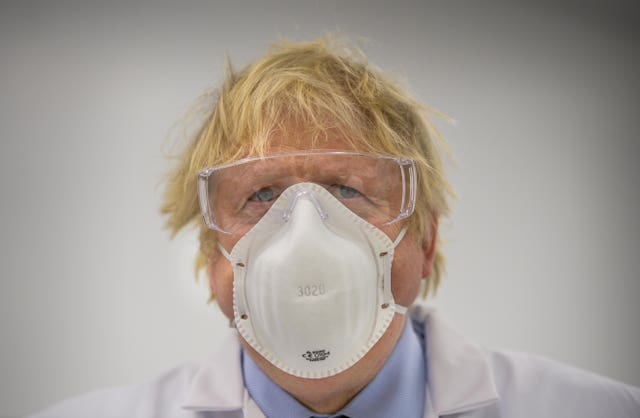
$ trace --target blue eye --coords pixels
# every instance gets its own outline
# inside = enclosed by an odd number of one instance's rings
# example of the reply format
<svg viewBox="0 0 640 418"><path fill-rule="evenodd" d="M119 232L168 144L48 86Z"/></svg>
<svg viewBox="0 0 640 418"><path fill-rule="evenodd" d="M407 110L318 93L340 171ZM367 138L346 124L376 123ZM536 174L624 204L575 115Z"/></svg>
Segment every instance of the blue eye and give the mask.
<svg viewBox="0 0 640 418"><path fill-rule="evenodd" d="M353 198L358 197L361 195L359 191L355 189L348 186L342 185L334 185L337 189L338 195L341 198L349 199Z"/></svg>
<svg viewBox="0 0 640 418"><path fill-rule="evenodd" d="M272 201L275 197L275 193L273 189L271 188L262 188L256 192L251 195L248 200L250 201L261 202L267 202Z"/></svg>

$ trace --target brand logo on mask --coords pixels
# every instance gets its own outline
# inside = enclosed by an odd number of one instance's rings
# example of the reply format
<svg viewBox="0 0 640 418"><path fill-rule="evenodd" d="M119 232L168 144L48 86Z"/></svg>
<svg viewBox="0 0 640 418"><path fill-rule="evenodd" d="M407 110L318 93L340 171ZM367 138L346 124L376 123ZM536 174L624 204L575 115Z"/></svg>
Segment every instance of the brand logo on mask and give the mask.
<svg viewBox="0 0 640 418"><path fill-rule="evenodd" d="M302 357L309 361L315 362L316 361L321 361L326 359L329 357L330 353L329 351L322 349L324 350L320 350L308 351L306 353L302 354Z"/></svg>

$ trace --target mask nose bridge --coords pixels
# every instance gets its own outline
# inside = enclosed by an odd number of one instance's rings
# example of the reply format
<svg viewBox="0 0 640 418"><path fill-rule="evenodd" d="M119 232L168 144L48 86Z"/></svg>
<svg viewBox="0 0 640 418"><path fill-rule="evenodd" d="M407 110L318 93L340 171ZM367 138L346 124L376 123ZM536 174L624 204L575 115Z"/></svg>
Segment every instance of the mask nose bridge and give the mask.
<svg viewBox="0 0 640 418"><path fill-rule="evenodd" d="M294 210L297 204L300 199L305 199L311 202L314 206L320 217L323 221L328 219L328 213L323 207L318 199L312 191L307 189L303 189L295 192L295 193L291 200L283 212L282 217L285 222L289 221Z"/></svg>

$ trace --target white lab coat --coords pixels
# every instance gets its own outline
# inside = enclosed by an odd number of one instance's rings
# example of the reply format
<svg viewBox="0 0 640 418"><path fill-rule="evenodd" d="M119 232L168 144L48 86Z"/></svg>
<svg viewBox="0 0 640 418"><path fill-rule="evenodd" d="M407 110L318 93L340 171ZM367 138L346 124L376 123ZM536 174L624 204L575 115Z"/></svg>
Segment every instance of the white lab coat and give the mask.
<svg viewBox="0 0 640 418"><path fill-rule="evenodd" d="M420 305L411 307L410 315L424 325L426 338L427 382L425 418L447 417L452 418L570 418L640 418L640 389L535 356L510 352L485 350L453 330L438 312ZM98 391L65 401L31 417L33 418L264 418L263 414L248 394L243 384L240 360L240 347L237 335L233 332L221 346L220 350L203 365L187 365L176 368L146 383L137 386Z"/></svg>

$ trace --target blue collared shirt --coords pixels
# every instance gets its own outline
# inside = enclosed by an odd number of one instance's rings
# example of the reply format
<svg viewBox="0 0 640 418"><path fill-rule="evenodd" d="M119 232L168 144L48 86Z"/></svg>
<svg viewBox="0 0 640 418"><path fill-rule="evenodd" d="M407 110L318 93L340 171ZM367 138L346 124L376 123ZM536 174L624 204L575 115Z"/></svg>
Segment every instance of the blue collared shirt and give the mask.
<svg viewBox="0 0 640 418"><path fill-rule="evenodd" d="M426 367L423 347L424 343L424 333L407 317L406 325L402 335L388 359L374 379L341 410L332 415L317 414L307 408L273 382L262 372L251 358L243 353L242 358L242 368L245 385L252 398L268 418L331 418L343 415L352 418L386 418L391 417L422 418L425 404L426 376Z"/></svg>

